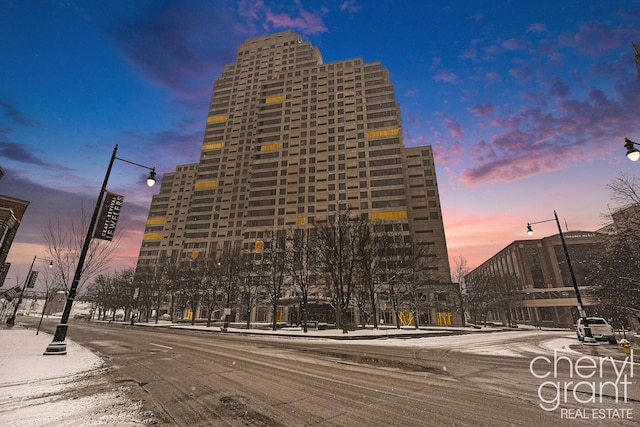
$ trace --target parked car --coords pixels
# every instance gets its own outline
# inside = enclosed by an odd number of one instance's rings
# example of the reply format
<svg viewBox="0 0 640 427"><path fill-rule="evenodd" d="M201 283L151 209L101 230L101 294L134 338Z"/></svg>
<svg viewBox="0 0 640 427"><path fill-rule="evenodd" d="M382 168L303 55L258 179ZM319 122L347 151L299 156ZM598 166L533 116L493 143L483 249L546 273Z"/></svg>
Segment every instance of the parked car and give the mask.
<svg viewBox="0 0 640 427"><path fill-rule="evenodd" d="M590 329L592 337L597 341L607 341L613 344L617 343L615 336L614 328L603 318L599 317L587 317L587 324ZM585 337L584 318L579 318L576 324L576 331L579 341L584 341Z"/></svg>
<svg viewBox="0 0 640 427"><path fill-rule="evenodd" d="M80 313L74 315L74 319L79 319L84 320L86 321L91 320L91 314L87 313Z"/></svg>

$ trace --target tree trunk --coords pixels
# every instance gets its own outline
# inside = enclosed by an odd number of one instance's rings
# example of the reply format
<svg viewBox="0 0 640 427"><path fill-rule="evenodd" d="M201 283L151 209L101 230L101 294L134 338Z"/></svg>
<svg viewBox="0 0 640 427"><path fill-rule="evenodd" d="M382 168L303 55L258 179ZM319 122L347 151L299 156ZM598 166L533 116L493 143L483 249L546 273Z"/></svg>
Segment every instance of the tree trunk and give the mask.
<svg viewBox="0 0 640 427"><path fill-rule="evenodd" d="M307 326L308 318L307 307L308 297L305 292L304 294L303 292L303 297L300 308L301 310L301 316L303 324L303 330L306 334L308 331L308 324Z"/></svg>
<svg viewBox="0 0 640 427"><path fill-rule="evenodd" d="M273 305L272 303L272 329L273 331L277 330L277 310L278 306L277 301L274 301Z"/></svg>
<svg viewBox="0 0 640 427"><path fill-rule="evenodd" d="M170 307L171 315L170 313L171 318L172 319L170 319L173 324L174 320L175 304L174 292L172 291L170 295Z"/></svg>
<svg viewBox="0 0 640 427"><path fill-rule="evenodd" d="M159 303L155 308L156 313L155 316L155 324L158 324L159 320L159 316L160 306Z"/></svg>

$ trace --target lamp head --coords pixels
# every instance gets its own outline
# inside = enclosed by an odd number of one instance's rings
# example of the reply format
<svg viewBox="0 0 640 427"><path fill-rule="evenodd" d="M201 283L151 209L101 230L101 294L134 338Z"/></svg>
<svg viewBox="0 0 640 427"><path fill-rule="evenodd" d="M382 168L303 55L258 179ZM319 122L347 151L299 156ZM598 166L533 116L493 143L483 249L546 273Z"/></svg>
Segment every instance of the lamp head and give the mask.
<svg viewBox="0 0 640 427"><path fill-rule="evenodd" d="M155 183L156 179L155 178L156 175L155 168L152 168L150 172L149 176L147 179L147 184L149 187L153 187Z"/></svg>
<svg viewBox="0 0 640 427"><path fill-rule="evenodd" d="M48 265L49 268L52 268L53 266L53 261L50 261Z"/></svg>
<svg viewBox="0 0 640 427"><path fill-rule="evenodd" d="M638 161L640 158L640 151L634 147L634 142L627 138L625 138L625 148L627 149L627 153L626 156L632 161Z"/></svg>
<svg viewBox="0 0 640 427"><path fill-rule="evenodd" d="M531 225L529 224L527 224L527 233L529 236L533 235L533 231Z"/></svg>

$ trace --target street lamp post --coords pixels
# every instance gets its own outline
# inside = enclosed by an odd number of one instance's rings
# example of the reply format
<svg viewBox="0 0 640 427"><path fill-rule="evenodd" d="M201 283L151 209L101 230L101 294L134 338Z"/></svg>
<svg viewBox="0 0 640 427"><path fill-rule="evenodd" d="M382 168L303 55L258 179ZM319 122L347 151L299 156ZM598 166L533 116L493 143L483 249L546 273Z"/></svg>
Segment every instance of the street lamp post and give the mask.
<svg viewBox="0 0 640 427"><path fill-rule="evenodd" d="M625 138L625 148L627 149L627 153L626 156L632 161L638 161L640 158L640 151L633 146L636 145L640 146L640 144L633 141L628 138Z"/></svg>
<svg viewBox="0 0 640 427"><path fill-rule="evenodd" d="M584 308L579 288L578 287L568 250L566 243L556 211L554 209L554 219L528 223L527 226L527 234L532 236L533 232L531 225L536 224L553 221L555 221L557 225L564 252L571 278L573 287L575 291L577 302L577 307L579 312L579 316L582 318L585 331L585 336L591 341L593 339Z"/></svg>
<svg viewBox="0 0 640 427"><path fill-rule="evenodd" d="M27 277L22 288L16 306L15 304L13 315L7 319L7 325L11 327L15 325L15 320L19 306L22 301L25 290L27 288L33 269L34 264L38 256L34 256L30 268L28 272ZM53 264L51 260L48 267L51 268Z"/></svg>
<svg viewBox="0 0 640 427"><path fill-rule="evenodd" d="M151 187L155 182L155 168L150 167L135 163L128 160L116 157L118 146L117 144L114 148L104 179L84 242L79 258L72 283L67 296L67 300L65 306L60 323L57 326L53 340L48 346L44 353L46 355L61 355L66 354L66 344L65 340L68 327L68 321L73 303L81 277L84 264L90 245L92 237L97 221L102 202L106 189L108 181L113 164L116 159L137 166L150 170L150 174L147 180L147 185Z"/></svg>

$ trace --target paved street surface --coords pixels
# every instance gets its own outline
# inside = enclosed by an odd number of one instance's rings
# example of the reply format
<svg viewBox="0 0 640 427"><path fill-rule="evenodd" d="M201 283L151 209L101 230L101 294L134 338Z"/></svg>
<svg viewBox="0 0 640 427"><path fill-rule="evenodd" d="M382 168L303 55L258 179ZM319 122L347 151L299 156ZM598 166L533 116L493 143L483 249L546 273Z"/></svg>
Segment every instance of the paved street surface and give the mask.
<svg viewBox="0 0 640 427"><path fill-rule="evenodd" d="M634 374L629 365L623 370L624 351L616 345L583 346L568 332L497 332L481 342L469 336L344 341L228 334L196 331L73 322L67 335L70 339L97 352L107 362L109 382L115 386L126 385L131 401L142 401L145 410L153 414L152 422L162 425L197 426L238 425L265 426L312 425L332 426L378 425L435 426L496 426L519 425L529 426L564 425L637 425L640 414L640 389L633 383L625 393L626 402L614 395L612 387L604 391L605 398L590 396L590 387L596 386L593 378L575 388L578 381L587 381L589 360L604 361L599 374L614 380L623 373ZM551 371L555 351L547 345L555 340L576 345L562 347L556 375ZM571 361L587 355L577 370ZM55 322L44 324L44 329L53 333ZM496 350L499 342L504 354Z"/></svg>

